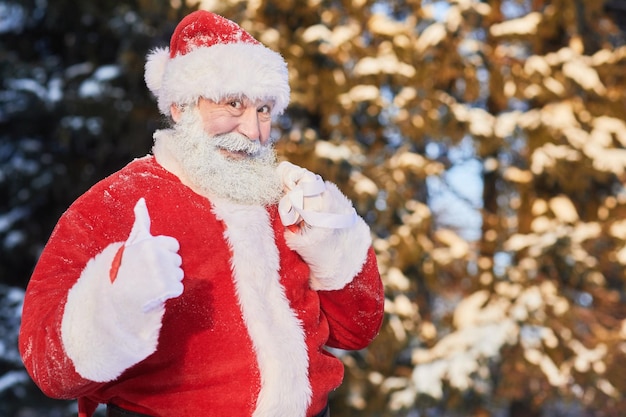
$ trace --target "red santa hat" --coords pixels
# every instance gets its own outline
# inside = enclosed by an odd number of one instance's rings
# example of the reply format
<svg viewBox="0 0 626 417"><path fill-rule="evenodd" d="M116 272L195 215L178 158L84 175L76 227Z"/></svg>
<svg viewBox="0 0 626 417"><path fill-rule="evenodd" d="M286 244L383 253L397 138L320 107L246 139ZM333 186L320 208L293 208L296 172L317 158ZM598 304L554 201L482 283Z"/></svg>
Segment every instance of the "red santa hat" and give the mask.
<svg viewBox="0 0 626 417"><path fill-rule="evenodd" d="M178 24L172 36L169 48L157 48L148 54L145 69L145 80L148 87L157 99L160 112L165 115L170 116L170 104L186 104L195 102L200 96L216 101L231 96L244 96L252 100L263 99L274 100L273 115L281 114L289 102L290 93L287 66L281 55L263 45L235 23L223 17L204 10L199 10L188 15Z"/></svg>

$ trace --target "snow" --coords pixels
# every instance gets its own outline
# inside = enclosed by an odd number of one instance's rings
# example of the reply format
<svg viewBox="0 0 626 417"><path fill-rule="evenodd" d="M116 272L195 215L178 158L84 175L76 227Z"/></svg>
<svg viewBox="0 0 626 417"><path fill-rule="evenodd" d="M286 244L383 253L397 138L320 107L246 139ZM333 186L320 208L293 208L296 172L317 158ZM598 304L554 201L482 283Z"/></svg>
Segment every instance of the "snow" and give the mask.
<svg viewBox="0 0 626 417"><path fill-rule="evenodd" d="M95 70L91 77L84 80L81 84L78 91L80 98L97 98L110 91L108 84L108 82L120 76L121 70L117 65L104 65ZM88 68L84 68L85 71Z"/></svg>
<svg viewBox="0 0 626 417"><path fill-rule="evenodd" d="M88 79L83 82L79 88L79 96L82 98L92 98L99 97L104 91L100 83L92 79Z"/></svg>
<svg viewBox="0 0 626 417"><path fill-rule="evenodd" d="M438 360L433 362L415 367L412 377L412 381L417 391L430 396L433 398L442 398L443 392L442 383L449 365L449 362L444 360Z"/></svg>
<svg viewBox="0 0 626 417"><path fill-rule="evenodd" d="M423 54L429 49L434 48L438 46L446 39L447 35L447 31L445 25L442 23L433 23L424 30L421 34L416 44L416 51Z"/></svg>
<svg viewBox="0 0 626 417"><path fill-rule="evenodd" d="M528 35L533 35L537 33L540 24L542 20L542 15L538 12L531 12L525 16L515 19L508 20L504 22L492 25L490 29L491 35L495 37L517 36Z"/></svg>
<svg viewBox="0 0 626 417"><path fill-rule="evenodd" d="M121 75L121 69L116 65L106 65L97 69L93 74L93 78L98 81L108 81L116 78Z"/></svg>
<svg viewBox="0 0 626 417"><path fill-rule="evenodd" d="M445 379L453 387L463 391L475 385L474 379L478 377L485 378L489 376L489 370L486 366L488 361L498 357L498 353L503 346L514 341L517 334L517 327L512 320L502 320L502 322L464 328L445 337L431 349L415 350L413 359L416 364L411 379L416 391L438 399L442 398L443 392L443 386Z"/></svg>
<svg viewBox="0 0 626 417"><path fill-rule="evenodd" d="M10 231L6 236L3 243L3 247L6 249L11 249L17 247L18 245L26 240L26 236L24 232L20 231Z"/></svg>
<svg viewBox="0 0 626 417"><path fill-rule="evenodd" d="M12 209L7 213L0 216L0 232L7 232L12 226L16 222L23 218L27 217L29 213L28 210L23 207L16 207Z"/></svg>
<svg viewBox="0 0 626 417"><path fill-rule="evenodd" d="M67 68L65 71L65 77L70 80L76 77L83 76L88 74L92 72L93 66L91 63L85 62L86 63L76 64Z"/></svg>
<svg viewBox="0 0 626 417"><path fill-rule="evenodd" d="M22 289L8 286L0 284L0 323L3 323L0 327L0 355L3 359L4 363L9 363L20 367L22 363L17 348L17 343L24 293ZM0 377L0 392L8 387L9 383L14 384L22 381L20 375L10 372Z"/></svg>
<svg viewBox="0 0 626 417"><path fill-rule="evenodd" d="M53 103L60 101L63 97L63 83L61 79L57 78L53 78L48 85L48 99Z"/></svg>
<svg viewBox="0 0 626 417"><path fill-rule="evenodd" d="M26 15L24 8L18 4L2 2L0 5L0 33L14 32L18 33L21 32L25 25Z"/></svg>
<svg viewBox="0 0 626 417"><path fill-rule="evenodd" d="M7 80L8 85L10 89L16 90L27 91L32 93L42 100L45 100L47 96L47 89L39 83L33 79L25 79L19 79Z"/></svg>
<svg viewBox="0 0 626 417"><path fill-rule="evenodd" d="M24 371L10 371L0 376L0 393L20 383L27 382L29 378L28 374Z"/></svg>

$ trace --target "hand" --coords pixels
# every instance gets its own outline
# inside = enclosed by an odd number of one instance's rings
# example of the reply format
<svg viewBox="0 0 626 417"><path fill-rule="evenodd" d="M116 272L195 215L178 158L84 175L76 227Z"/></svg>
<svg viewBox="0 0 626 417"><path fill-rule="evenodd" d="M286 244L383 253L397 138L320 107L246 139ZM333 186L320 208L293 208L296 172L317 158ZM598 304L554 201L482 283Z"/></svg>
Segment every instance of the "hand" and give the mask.
<svg viewBox="0 0 626 417"><path fill-rule="evenodd" d="M134 223L126 242L113 242L88 262L76 283L68 293L62 320L62 337L64 347L76 370L83 378L98 382L107 382L115 379L125 370L149 356L156 350L165 309L164 302L183 293L181 259L178 254L179 244L175 238L167 236L153 236L150 232L150 219L145 200L141 197L134 208Z"/></svg>
<svg viewBox="0 0 626 417"><path fill-rule="evenodd" d="M371 240L369 228L357 214L350 200L331 182L323 182L320 177L305 169L287 162L281 162L276 169L283 182L285 194L280 201L278 209L281 220L291 233L285 233L286 244L300 255L310 268L310 286L315 290L336 290L342 288L353 279L363 265Z"/></svg>
<svg viewBox="0 0 626 417"><path fill-rule="evenodd" d="M356 213L349 201L345 202L345 197L339 193L342 197L338 198L334 194L327 191L327 186L319 175L300 167L285 161L280 163L277 168L277 172L282 181L286 193L279 203L279 212L282 223L293 231L292 226L300 226L304 223L310 226L314 226L333 229L338 229L350 227L356 222Z"/></svg>
<svg viewBox="0 0 626 417"><path fill-rule="evenodd" d="M166 300L179 296L183 291L182 281L184 274L181 268L182 258L178 255L179 243L175 238L168 236L153 236L150 232L150 219L145 200L141 197L134 208L135 219L132 229L127 240L117 253L110 271L110 277L115 297L119 297L118 301L127 309L139 311L146 313L161 307Z"/></svg>
<svg viewBox="0 0 626 417"><path fill-rule="evenodd" d="M286 161L282 161L277 167L277 173L281 180L286 191L291 191L306 184L316 184L315 189L311 189L311 192L316 191L316 194L323 192L325 188L320 176L304 168L298 166Z"/></svg>

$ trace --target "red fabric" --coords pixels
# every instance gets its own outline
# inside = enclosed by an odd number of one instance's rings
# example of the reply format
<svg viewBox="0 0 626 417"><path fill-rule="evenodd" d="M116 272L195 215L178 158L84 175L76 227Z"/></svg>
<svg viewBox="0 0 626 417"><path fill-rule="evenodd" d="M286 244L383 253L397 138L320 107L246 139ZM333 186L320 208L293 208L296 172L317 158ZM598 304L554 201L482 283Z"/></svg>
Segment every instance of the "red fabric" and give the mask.
<svg viewBox="0 0 626 417"><path fill-rule="evenodd" d="M35 269L26 293L19 345L25 365L32 378L48 396L60 398L84 397L96 403L112 402L127 409L155 416L251 416L260 387L259 372L249 336L238 305L229 263L230 250L223 237L224 227L212 214L210 201L193 192L155 162L152 156L132 162L121 171L100 182L73 204L59 221ZM68 291L74 285L87 262L111 243L125 240L132 226L134 203L143 196L152 215L151 233L177 237L185 274L183 295L167 302L157 351L143 361L127 370L115 381L103 384L83 379L75 371L62 346L60 324ZM309 375L313 394L307 416L313 415L323 409L329 393L341 383L344 371L341 362L323 349L324 345L344 349L362 349L377 335L382 319L383 292L374 254L370 251L362 272L341 291L312 291L308 284L309 269L299 256L288 248L283 237L284 230L274 206L269 211L281 260L281 284L305 331L309 357Z"/></svg>
<svg viewBox="0 0 626 417"><path fill-rule="evenodd" d="M78 417L91 417L95 411L98 405L97 403L83 397L78 399Z"/></svg>
<svg viewBox="0 0 626 417"><path fill-rule="evenodd" d="M124 251L125 246L121 246L118 250L113 260L109 273L110 283L114 282L117 277L118 272L120 267Z"/></svg>
<svg viewBox="0 0 626 417"><path fill-rule="evenodd" d="M245 43L258 45L260 43L238 25L235 23L223 17L204 10L198 10L186 16L177 26L170 40L170 58L186 54L192 50L199 47L209 47L219 44Z"/></svg>

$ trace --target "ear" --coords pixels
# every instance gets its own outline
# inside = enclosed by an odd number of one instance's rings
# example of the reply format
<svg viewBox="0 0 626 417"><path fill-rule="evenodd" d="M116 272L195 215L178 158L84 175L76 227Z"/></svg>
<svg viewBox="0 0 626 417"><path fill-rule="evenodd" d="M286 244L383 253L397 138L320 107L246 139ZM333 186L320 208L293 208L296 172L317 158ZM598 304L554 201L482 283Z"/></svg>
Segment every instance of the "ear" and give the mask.
<svg viewBox="0 0 626 417"><path fill-rule="evenodd" d="M181 109L178 105L174 104L171 104L170 107L170 112L172 119L175 123L178 123L181 117L182 110Z"/></svg>

